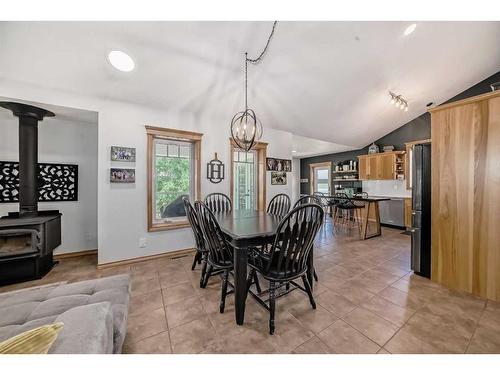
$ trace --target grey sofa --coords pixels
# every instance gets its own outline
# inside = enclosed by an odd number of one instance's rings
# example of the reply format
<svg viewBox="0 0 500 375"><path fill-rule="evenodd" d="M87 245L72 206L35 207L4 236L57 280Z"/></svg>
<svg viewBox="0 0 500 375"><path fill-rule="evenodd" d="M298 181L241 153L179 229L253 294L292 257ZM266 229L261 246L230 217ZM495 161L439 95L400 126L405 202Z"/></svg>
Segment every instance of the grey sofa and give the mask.
<svg viewBox="0 0 500 375"><path fill-rule="evenodd" d="M49 352L61 354L69 353L80 354L121 353L126 331L130 284L129 275L118 275L110 277L79 282L69 284L59 283L0 294L0 342L23 332L47 324L55 322L63 322L64 326Z"/></svg>

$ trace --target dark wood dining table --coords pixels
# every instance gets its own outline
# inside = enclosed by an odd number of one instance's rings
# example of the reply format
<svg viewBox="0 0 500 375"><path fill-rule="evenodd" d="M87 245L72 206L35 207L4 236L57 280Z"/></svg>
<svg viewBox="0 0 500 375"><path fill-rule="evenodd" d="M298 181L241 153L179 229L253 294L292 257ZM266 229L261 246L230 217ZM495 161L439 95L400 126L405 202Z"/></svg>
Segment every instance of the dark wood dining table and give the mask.
<svg viewBox="0 0 500 375"><path fill-rule="evenodd" d="M226 239L234 247L234 277L235 311L236 323L241 326L244 322L245 307L247 294L247 281L248 249L252 247L259 247L273 242L281 217L276 215L269 214L265 211L249 210L234 210L230 212L215 213L216 218ZM307 276L311 286L313 285L313 251L311 250L309 257L309 264Z"/></svg>

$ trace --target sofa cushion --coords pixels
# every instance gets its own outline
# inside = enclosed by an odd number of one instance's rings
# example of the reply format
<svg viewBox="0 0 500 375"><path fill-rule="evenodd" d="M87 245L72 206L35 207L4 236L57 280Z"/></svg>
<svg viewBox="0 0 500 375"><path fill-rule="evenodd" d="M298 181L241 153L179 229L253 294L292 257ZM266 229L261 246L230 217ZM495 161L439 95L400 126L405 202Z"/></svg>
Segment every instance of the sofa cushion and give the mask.
<svg viewBox="0 0 500 375"><path fill-rule="evenodd" d="M41 286L34 287L13 291L0 294L0 307L6 306L10 306L26 302L40 302L46 299L49 293L53 290L60 285L65 284L65 282L60 282Z"/></svg>
<svg viewBox="0 0 500 375"><path fill-rule="evenodd" d="M64 323L64 327L60 332L57 339L48 353L59 354L109 354L113 353L113 318L111 310L111 305L108 301L89 305L75 307L67 311L56 317L55 321Z"/></svg>
<svg viewBox="0 0 500 375"><path fill-rule="evenodd" d="M52 323L57 316L77 307L105 302L110 304L109 312L112 317L112 334L110 338L113 347L112 351L116 353L121 352L126 330L126 325L128 310L130 286L130 279L128 275L119 275L109 277L84 281L70 284L62 284L33 288L0 294L0 340L4 340L19 333L45 324Z"/></svg>

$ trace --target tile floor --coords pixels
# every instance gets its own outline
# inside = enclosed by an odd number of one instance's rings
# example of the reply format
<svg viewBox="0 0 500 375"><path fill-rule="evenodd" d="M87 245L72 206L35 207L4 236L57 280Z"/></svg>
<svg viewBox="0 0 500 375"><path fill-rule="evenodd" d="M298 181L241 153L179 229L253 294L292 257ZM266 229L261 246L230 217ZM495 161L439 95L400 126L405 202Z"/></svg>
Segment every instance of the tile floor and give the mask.
<svg viewBox="0 0 500 375"><path fill-rule="evenodd" d="M65 280L70 282L128 272L133 279L127 332L124 353L421 353L500 353L500 304L462 293L452 291L410 272L410 238L399 230L384 228L382 237L361 241L342 232L332 234L330 222L318 234L315 249L315 264L320 280L315 286L316 311L311 309L306 295L298 289L277 301L277 328L274 336L268 335L268 312L248 297L245 324L240 326L235 325L233 295L228 296L225 314L218 313L220 286L219 277L213 277L206 289L199 289L199 270L190 271L191 256L172 260L156 260L96 271L96 257L90 256L63 260L42 280L0 288L0 292L39 284Z"/></svg>

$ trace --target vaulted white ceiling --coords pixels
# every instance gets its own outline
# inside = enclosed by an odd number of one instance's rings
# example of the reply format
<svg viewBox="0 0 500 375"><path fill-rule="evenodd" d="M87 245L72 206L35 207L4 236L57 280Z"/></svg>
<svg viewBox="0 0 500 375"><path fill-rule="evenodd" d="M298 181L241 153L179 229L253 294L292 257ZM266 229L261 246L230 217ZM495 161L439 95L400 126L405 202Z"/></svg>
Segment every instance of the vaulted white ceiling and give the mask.
<svg viewBox="0 0 500 375"><path fill-rule="evenodd" d="M264 126L289 131L294 134L298 156L363 147L426 111L426 102L440 103L500 70L500 22L417 22L415 33L404 37L404 30L412 22L279 22L268 52L261 64L249 66L249 105L256 111ZM222 119L215 126L227 126L233 114L243 107L244 84L243 57L246 50L251 58L259 54L266 41L273 22L2 22L0 26L0 77L101 98L110 98L168 110L192 112L201 119ZM134 57L136 68L132 73L118 72L109 65L106 58L108 52L115 49L122 50ZM409 101L409 112L403 112L389 104L388 90L401 94Z"/></svg>

